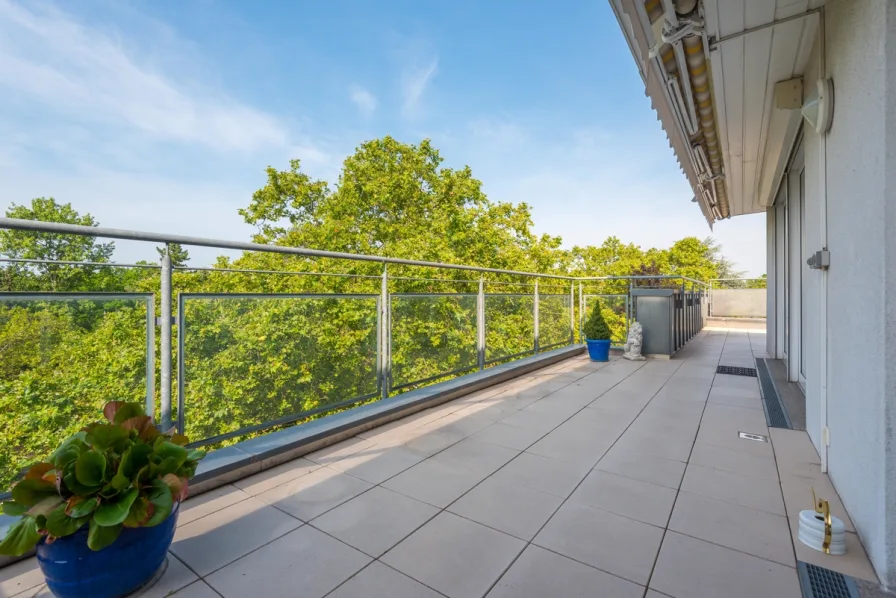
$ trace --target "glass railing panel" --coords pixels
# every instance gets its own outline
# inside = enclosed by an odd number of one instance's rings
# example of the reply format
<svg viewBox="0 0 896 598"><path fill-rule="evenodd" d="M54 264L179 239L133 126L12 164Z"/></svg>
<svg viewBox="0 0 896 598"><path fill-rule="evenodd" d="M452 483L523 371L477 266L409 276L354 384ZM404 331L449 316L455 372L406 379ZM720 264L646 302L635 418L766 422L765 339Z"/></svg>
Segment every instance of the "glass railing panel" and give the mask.
<svg viewBox="0 0 896 598"><path fill-rule="evenodd" d="M0 491L7 488L23 468L51 453L61 441L86 425L101 419L102 405L111 400L146 402L151 393L147 368L153 361L147 359L153 296L149 294L0 293L0 457Z"/></svg>
<svg viewBox="0 0 896 598"><path fill-rule="evenodd" d="M570 317L571 302L569 294L543 294L539 296L539 351L548 350L569 344L571 340Z"/></svg>
<svg viewBox="0 0 896 598"><path fill-rule="evenodd" d="M193 441L206 442L222 440L297 421L378 397L379 393L377 378L378 295L270 295L234 294L182 294L180 298L182 359L181 363L183 412L180 416L186 433Z"/></svg>
<svg viewBox="0 0 896 598"><path fill-rule="evenodd" d="M492 363L534 353L534 295L524 294L485 294L486 351L486 363Z"/></svg>
<svg viewBox="0 0 896 598"><path fill-rule="evenodd" d="M449 376L467 372L477 367L477 294L392 294L391 298L391 332L392 390L400 390Z"/></svg>

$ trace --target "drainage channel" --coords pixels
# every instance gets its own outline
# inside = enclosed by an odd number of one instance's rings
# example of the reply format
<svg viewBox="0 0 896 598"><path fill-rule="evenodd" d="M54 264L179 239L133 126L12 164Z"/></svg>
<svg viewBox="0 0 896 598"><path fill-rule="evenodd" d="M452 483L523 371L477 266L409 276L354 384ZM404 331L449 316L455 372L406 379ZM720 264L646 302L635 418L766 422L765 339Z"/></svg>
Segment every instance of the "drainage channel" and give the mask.
<svg viewBox="0 0 896 598"><path fill-rule="evenodd" d="M766 417L768 426L777 428L794 429L775 385L768 367L766 360L761 358L756 360L759 383L762 396L763 407Z"/></svg>
<svg viewBox="0 0 896 598"><path fill-rule="evenodd" d="M797 567L803 598L860 598L857 586L852 578L831 570L804 562L798 560Z"/></svg>

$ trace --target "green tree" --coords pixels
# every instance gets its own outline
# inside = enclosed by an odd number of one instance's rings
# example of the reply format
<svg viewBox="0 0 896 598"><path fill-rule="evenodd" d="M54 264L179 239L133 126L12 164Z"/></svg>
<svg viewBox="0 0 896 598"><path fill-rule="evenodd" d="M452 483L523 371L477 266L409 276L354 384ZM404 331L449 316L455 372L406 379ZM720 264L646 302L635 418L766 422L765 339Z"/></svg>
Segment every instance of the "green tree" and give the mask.
<svg viewBox="0 0 896 598"><path fill-rule="evenodd" d="M593 340L611 340L611 333L610 328L605 320L603 306L601 301L597 299L585 323L584 328L586 339Z"/></svg>
<svg viewBox="0 0 896 598"><path fill-rule="evenodd" d="M249 207L240 211L246 222L257 227L256 241L339 251L515 269L550 271L563 267L565 260L560 237L533 234L530 207L525 204L496 203L488 200L469 168L455 169L442 167L442 157L427 139L416 145L401 143L390 137L363 143L344 163L337 187L333 190L326 182L314 180L300 170L299 160L292 160L288 172L268 167L268 183L254 194Z"/></svg>
<svg viewBox="0 0 896 598"><path fill-rule="evenodd" d="M169 243L166 247L156 248L158 254L160 259L167 254L170 256L171 265L175 267L180 267L185 266L189 259L189 253L181 244L175 243Z"/></svg>
<svg viewBox="0 0 896 598"><path fill-rule="evenodd" d="M114 243L98 243L95 237L80 236L13 230L0 230L0 255L11 258L43 260L108 262L114 251ZM67 266L59 264L43 263L25 266L16 263L1 277L7 290L31 290L50 291L105 290L114 282L110 269L99 267ZM12 218L74 224L86 226L99 226L91 214L80 215L70 204L59 204L52 198L41 198L32 199L30 206L13 204L6 211L6 217ZM33 288L24 289L14 287L24 283Z"/></svg>
<svg viewBox="0 0 896 598"><path fill-rule="evenodd" d="M747 280L746 284L747 288L756 289L762 289L767 288L767 274L762 274L760 278L756 279L751 279Z"/></svg>
<svg viewBox="0 0 896 598"><path fill-rule="evenodd" d="M721 278L739 278L744 274L734 270L734 265L721 254L721 246L712 238L701 240L695 237L687 237L674 243L668 251L668 274L679 274L691 278L704 281Z"/></svg>

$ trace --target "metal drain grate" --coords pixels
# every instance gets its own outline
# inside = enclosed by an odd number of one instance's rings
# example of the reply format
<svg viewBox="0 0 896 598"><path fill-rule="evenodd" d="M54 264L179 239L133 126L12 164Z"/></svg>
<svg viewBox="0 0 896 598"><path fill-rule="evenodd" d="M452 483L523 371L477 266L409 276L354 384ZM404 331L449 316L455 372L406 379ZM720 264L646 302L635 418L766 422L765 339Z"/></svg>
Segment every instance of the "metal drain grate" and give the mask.
<svg viewBox="0 0 896 598"><path fill-rule="evenodd" d="M798 572L804 598L859 598L858 590L852 578L837 572L800 561L798 561Z"/></svg>
<svg viewBox="0 0 896 598"><path fill-rule="evenodd" d="M765 359L757 359L757 367L759 383L763 400L763 407L769 427L792 429L792 424L785 408L781 400Z"/></svg>
<svg viewBox="0 0 896 598"><path fill-rule="evenodd" d="M756 377L757 373L754 368L750 368L727 366L717 366L717 373L720 374L734 375L743 376Z"/></svg>

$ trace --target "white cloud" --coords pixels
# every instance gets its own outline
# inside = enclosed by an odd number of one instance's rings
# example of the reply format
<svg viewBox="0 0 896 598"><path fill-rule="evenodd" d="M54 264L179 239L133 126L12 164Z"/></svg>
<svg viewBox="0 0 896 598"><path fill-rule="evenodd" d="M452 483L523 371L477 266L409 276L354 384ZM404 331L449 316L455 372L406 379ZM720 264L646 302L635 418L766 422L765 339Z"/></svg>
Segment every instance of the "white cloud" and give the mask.
<svg viewBox="0 0 896 598"><path fill-rule="evenodd" d="M412 68L405 71L402 77L402 88L403 104L402 113L406 116L412 116L417 113L423 95L428 85L436 73L438 65L438 59L434 58L427 66Z"/></svg>
<svg viewBox="0 0 896 598"><path fill-rule="evenodd" d="M368 117L374 112L378 104L376 97L369 90L357 85L351 86L349 91L351 101L355 103L363 116Z"/></svg>
<svg viewBox="0 0 896 598"><path fill-rule="evenodd" d="M276 117L229 98L226 94L180 83L137 61L117 36L110 32L80 24L68 15L50 6L32 9L0 0L0 88L7 99L40 103L56 113L87 123L123 127L158 140L199 144L216 149L251 151L264 147L285 145L288 138L286 128Z"/></svg>

